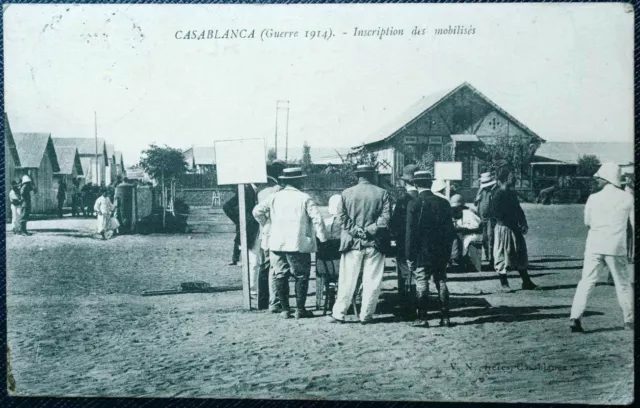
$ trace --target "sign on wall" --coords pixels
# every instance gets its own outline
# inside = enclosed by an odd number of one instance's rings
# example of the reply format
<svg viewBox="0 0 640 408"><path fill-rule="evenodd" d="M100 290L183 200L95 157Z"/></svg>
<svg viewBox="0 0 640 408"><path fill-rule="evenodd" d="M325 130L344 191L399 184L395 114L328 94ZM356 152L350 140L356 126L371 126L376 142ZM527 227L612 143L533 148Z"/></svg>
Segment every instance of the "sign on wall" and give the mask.
<svg viewBox="0 0 640 408"><path fill-rule="evenodd" d="M462 180L462 162L434 162L434 177L438 179L449 180Z"/></svg>
<svg viewBox="0 0 640 408"><path fill-rule="evenodd" d="M264 139L248 139L215 141L214 145L218 184L223 185L258 183L266 183L267 179L266 168L266 144Z"/></svg>

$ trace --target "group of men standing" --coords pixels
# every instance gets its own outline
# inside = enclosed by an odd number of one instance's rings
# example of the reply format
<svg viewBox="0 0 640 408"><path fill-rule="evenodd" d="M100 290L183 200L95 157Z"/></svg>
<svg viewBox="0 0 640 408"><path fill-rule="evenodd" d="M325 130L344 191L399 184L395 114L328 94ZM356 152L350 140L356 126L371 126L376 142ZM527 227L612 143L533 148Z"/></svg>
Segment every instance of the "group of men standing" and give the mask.
<svg viewBox="0 0 640 408"><path fill-rule="evenodd" d="M9 194L10 203L12 214L12 229L15 234L20 235L32 235L27 230L27 223L30 217L32 210L32 192L37 192L34 183L28 175L23 175L19 182L15 180L11 182L11 190Z"/></svg>
<svg viewBox="0 0 640 408"><path fill-rule="evenodd" d="M519 271L523 290L537 290L528 273L528 255L525 236L530 228L514 188L515 176L508 167L498 168L495 180L490 173L482 173L480 180L481 187L475 199L476 210L467 209L460 195L455 195L449 200L443 193L445 183L413 165L405 166L401 179L405 190L393 208L387 191L375 185L375 167L360 164L356 170L358 183L342 192L338 197L336 221L340 227L338 291L329 321L333 323L343 323L361 277L362 287L362 305L359 317L361 324L372 322L380 292L386 257L392 238L396 243L396 256L400 292L404 295L404 314L416 326L429 327L429 280L434 279L441 326L450 327L447 269L466 255L471 241L481 242L490 267L496 271L502 291L511 291L506 272ZM259 191L256 185L246 186L245 197L251 290L255 292L260 270L269 273L270 309L286 318L292 317L289 302L289 278L294 276L296 295L295 317L299 318L310 317L311 313L305 309L311 265L311 253L317 252L332 234L330 225L326 225L316 204L309 195L301 191L305 175L300 168L286 168L279 160L268 167L269 183ZM591 196L585 208L585 222L590 228L586 251L583 278L578 286L571 317L573 331L581 331L580 319L589 293L595 284L594 271L605 265L611 270L627 327L633 325L632 298L626 260L615 258L627 253L626 224L633 210L633 201L629 194L620 189L619 170L613 165L604 165L595 176L605 188ZM238 196L224 204L226 214L238 225ZM406 282L414 280L415 292L411 293ZM604 206L615 203L609 212Z"/></svg>

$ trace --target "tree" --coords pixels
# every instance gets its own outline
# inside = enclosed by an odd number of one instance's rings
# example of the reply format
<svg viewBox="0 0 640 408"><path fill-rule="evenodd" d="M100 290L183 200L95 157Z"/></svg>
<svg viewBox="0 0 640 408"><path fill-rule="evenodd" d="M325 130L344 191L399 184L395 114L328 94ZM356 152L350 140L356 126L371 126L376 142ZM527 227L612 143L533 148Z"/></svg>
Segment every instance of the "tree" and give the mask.
<svg viewBox="0 0 640 408"><path fill-rule="evenodd" d="M172 148L168 146L162 147L152 144L144 151L139 163L143 170L153 179L157 181L173 179L178 176L185 173L187 169L187 164L183 152L179 149Z"/></svg>
<svg viewBox="0 0 640 408"><path fill-rule="evenodd" d="M140 160L140 165L147 174L153 179L160 182L162 190L163 226L166 227L166 208L175 208L174 202L175 200L175 181L176 177L186 172L187 168L187 163L181 150L172 148L168 146L162 147L152 144L147 149L143 151L143 156ZM165 180L169 180L169 186L165 186Z"/></svg>
<svg viewBox="0 0 640 408"><path fill-rule="evenodd" d="M268 150L267 157L267 162L270 164L274 162L277 158L277 153L275 149L276 148L271 148Z"/></svg>
<svg viewBox="0 0 640 408"><path fill-rule="evenodd" d="M587 176L591 177L595 174L601 165L601 163L596 155L583 155L579 157L577 163L577 176Z"/></svg>
<svg viewBox="0 0 640 408"><path fill-rule="evenodd" d="M479 147L477 152L487 171L496 172L500 167L507 166L518 172L530 163L536 150L540 147L541 142L536 139L528 139L521 136L516 136L500 135L494 137L490 143L484 143Z"/></svg>
<svg viewBox="0 0 640 408"><path fill-rule="evenodd" d="M311 152L311 148L306 141L305 141L303 145L303 152L301 161L301 165L302 169L306 172L308 172L311 170L312 164Z"/></svg>

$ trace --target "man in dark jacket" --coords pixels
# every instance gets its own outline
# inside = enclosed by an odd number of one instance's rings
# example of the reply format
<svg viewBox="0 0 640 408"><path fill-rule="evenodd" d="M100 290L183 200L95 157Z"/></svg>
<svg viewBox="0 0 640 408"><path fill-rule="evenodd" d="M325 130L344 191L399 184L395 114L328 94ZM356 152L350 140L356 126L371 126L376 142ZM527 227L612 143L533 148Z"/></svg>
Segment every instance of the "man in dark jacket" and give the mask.
<svg viewBox="0 0 640 408"><path fill-rule="evenodd" d="M396 267L398 279L398 290L403 307L407 310L410 303L407 298L406 282L411 272L407 265L405 255L405 242L407 209L409 202L418 197L418 192L413 182L413 178L415 171L419 168L415 165L406 165L403 170L403 175L399 178L403 184L406 191L397 201L392 214L390 222L390 228L392 236L396 243ZM409 313L409 310L404 311Z"/></svg>
<svg viewBox="0 0 640 408"><path fill-rule="evenodd" d="M58 205L57 208L58 214L58 218L63 218L63 212L64 204L66 200L66 194L67 186L64 180L65 179L60 179L58 183L57 200Z"/></svg>
<svg viewBox="0 0 640 408"><path fill-rule="evenodd" d="M247 248L249 257L250 279L250 285L253 291L257 283L257 279L260 267L259 257L260 253L259 243L257 241L260 225L255 219L252 214L253 209L257 203L257 189L254 185L246 184L244 188L245 194L245 216L246 222ZM239 196L236 191L233 197L226 202L223 206L223 211L227 216L236 226L236 235L234 241L235 245L240 246L240 215Z"/></svg>
<svg viewBox="0 0 640 408"><path fill-rule="evenodd" d="M440 326L450 326L449 313L449 295L446 283L446 267L449 261L454 235L452 219L452 212L449 202L445 199L434 195L430 190L432 182L431 174L425 171L417 171L414 175L414 182L418 190L418 197L414 200L410 201L407 209L405 255L409 266L415 275L417 312L418 318L413 325L421 327L428 327L427 308L429 291L428 286L429 279L432 275L438 292L441 313Z"/></svg>

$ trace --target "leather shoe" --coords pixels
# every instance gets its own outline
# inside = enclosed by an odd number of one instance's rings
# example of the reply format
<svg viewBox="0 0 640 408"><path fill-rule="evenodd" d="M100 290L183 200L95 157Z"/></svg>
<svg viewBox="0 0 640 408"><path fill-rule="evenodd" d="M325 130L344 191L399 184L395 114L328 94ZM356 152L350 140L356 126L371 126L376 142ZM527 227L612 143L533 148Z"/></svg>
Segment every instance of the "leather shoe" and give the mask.
<svg viewBox="0 0 640 408"><path fill-rule="evenodd" d="M576 333L584 333L584 330L579 319L571 319L571 323L570 328L571 328L571 332Z"/></svg>
<svg viewBox="0 0 640 408"><path fill-rule="evenodd" d="M297 309L296 312L296 316L295 314L296 319L303 318L310 318L314 317L314 316L312 312L305 309Z"/></svg>

